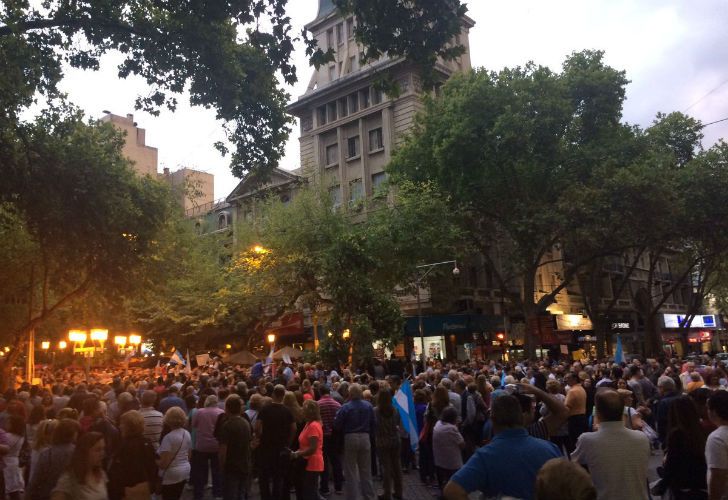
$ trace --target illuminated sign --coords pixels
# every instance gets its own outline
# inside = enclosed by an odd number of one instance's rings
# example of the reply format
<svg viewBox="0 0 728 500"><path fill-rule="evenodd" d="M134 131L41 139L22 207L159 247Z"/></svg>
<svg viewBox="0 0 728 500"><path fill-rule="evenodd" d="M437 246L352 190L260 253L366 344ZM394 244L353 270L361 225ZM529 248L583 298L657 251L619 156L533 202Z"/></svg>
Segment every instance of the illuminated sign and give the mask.
<svg viewBox="0 0 728 500"><path fill-rule="evenodd" d="M716 328L716 321L714 315L695 315L690 324L690 328ZM680 328L686 321L686 314L663 314L664 322L664 326L667 328Z"/></svg>

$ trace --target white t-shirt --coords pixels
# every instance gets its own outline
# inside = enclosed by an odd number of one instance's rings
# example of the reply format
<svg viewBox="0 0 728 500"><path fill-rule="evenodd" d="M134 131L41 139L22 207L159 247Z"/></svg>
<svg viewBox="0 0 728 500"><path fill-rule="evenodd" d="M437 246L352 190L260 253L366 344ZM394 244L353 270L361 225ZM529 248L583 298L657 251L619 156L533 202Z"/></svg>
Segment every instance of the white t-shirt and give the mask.
<svg viewBox="0 0 728 500"><path fill-rule="evenodd" d="M167 468L159 471L160 476L164 485L175 484L189 479L190 469L189 454L191 447L191 438L189 433L186 429L179 428L168 433L162 440L157 453L169 452L176 455Z"/></svg>
<svg viewBox="0 0 728 500"><path fill-rule="evenodd" d="M728 425L722 425L712 432L709 436L706 443L706 460L708 472L708 482L710 482L710 469L728 469ZM728 500L728 491L721 497Z"/></svg>

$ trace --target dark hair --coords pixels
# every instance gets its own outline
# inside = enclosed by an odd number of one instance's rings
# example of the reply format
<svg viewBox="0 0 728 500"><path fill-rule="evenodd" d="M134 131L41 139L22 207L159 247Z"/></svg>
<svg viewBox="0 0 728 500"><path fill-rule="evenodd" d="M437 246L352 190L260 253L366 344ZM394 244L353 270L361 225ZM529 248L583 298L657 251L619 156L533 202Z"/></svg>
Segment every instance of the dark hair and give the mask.
<svg viewBox="0 0 728 500"><path fill-rule="evenodd" d="M284 386L279 384L274 387L272 393L273 398L278 400L282 400L285 396L286 390Z"/></svg>
<svg viewBox="0 0 728 500"><path fill-rule="evenodd" d="M395 410L392 401L392 393L389 388L384 388L378 392L377 397L377 409L379 413L385 416L389 416L393 414Z"/></svg>
<svg viewBox="0 0 728 500"><path fill-rule="evenodd" d="M242 408L242 401L239 397L235 397L229 396L225 401L225 410L229 413L233 415L240 415Z"/></svg>
<svg viewBox="0 0 728 500"><path fill-rule="evenodd" d="M89 453L91 448L104 438L103 434L91 431L81 435L78 440L70 461L69 470L74 479L80 484L84 484L87 474L92 470L89 461Z"/></svg>
<svg viewBox="0 0 728 500"><path fill-rule="evenodd" d="M57 445L70 444L74 442L80 430L80 426L77 421L69 418L61 418L52 435L52 444Z"/></svg>
<svg viewBox="0 0 728 500"><path fill-rule="evenodd" d="M14 414L9 414L7 418L6 428L7 432L21 436L25 436L25 419L21 416Z"/></svg>
<svg viewBox="0 0 728 500"><path fill-rule="evenodd" d="M330 389L327 385L323 384L320 384L318 388L319 394L322 396L326 395L330 395Z"/></svg>
<svg viewBox="0 0 728 500"><path fill-rule="evenodd" d="M680 435L687 446L693 453L693 455L702 457L705 452L706 435L701 425L697 407L694 401L687 396L682 396L677 398L669 405L668 416L668 446L670 441Z"/></svg>
<svg viewBox="0 0 728 500"><path fill-rule="evenodd" d="M455 408L451 407L448 407L443 410L440 417L440 420L446 423L455 424L457 420L457 412Z"/></svg>
<svg viewBox="0 0 728 500"><path fill-rule="evenodd" d="M88 397L83 400L82 407L83 412L85 416L91 416L98 411L100 406L100 402L97 396L93 395Z"/></svg>
<svg viewBox="0 0 728 500"><path fill-rule="evenodd" d="M518 399L510 395L502 395L495 399L492 404L492 415L493 425L506 428L523 427L523 416L521 404Z"/></svg>
<svg viewBox="0 0 728 500"><path fill-rule="evenodd" d="M708 409L714 411L718 417L724 421L728 421L728 392L719 390L714 393L708 400Z"/></svg>
<svg viewBox="0 0 728 500"><path fill-rule="evenodd" d="M624 410L624 404L621 397L618 392L608 389L597 393L595 397L595 404L597 413L601 421L622 421Z"/></svg>

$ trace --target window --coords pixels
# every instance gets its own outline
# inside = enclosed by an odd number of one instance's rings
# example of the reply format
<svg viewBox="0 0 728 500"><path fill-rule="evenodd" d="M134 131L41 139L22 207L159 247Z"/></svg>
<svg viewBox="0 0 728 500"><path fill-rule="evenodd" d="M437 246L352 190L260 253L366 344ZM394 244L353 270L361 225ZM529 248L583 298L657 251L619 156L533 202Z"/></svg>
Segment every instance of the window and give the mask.
<svg viewBox="0 0 728 500"><path fill-rule="evenodd" d="M348 96L349 103L348 104L349 109L352 114L357 112L358 110L358 97L357 93L355 93Z"/></svg>
<svg viewBox="0 0 728 500"><path fill-rule="evenodd" d="M333 37L333 29L329 29L326 34L327 45L327 49L331 48L332 49L334 48Z"/></svg>
<svg viewBox="0 0 728 500"><path fill-rule="evenodd" d="M349 114L348 111L348 99L346 98L342 98L338 100L339 110L339 116L341 117L345 117Z"/></svg>
<svg viewBox="0 0 728 500"><path fill-rule="evenodd" d="M327 104L327 120L328 122L332 122L337 120L337 107L336 102L332 102Z"/></svg>
<svg viewBox="0 0 728 500"><path fill-rule="evenodd" d="M349 186L350 188L349 199L350 203L355 203L363 198L363 185L361 179L358 179L351 181Z"/></svg>
<svg viewBox="0 0 728 500"><path fill-rule="evenodd" d="M383 100L383 94L381 90L380 89L372 88L372 103L375 105L380 104Z"/></svg>
<svg viewBox="0 0 728 500"><path fill-rule="evenodd" d="M337 45L343 45L344 41L343 32L343 23L340 23L336 25L336 35Z"/></svg>
<svg viewBox="0 0 728 500"><path fill-rule="evenodd" d="M354 19L352 18L348 18L346 22L347 24L347 34L349 39L353 39L355 34L354 31Z"/></svg>
<svg viewBox="0 0 728 500"><path fill-rule="evenodd" d="M334 81L336 77L336 69L335 65L331 65L330 67L329 65L329 79L330 81Z"/></svg>
<svg viewBox="0 0 728 500"><path fill-rule="evenodd" d="M331 202L334 208L340 207L341 203L341 190L339 185L336 185L329 188L329 194Z"/></svg>
<svg viewBox="0 0 728 500"><path fill-rule="evenodd" d="M343 75L343 62L339 62L338 67L338 74L339 76Z"/></svg>
<svg viewBox="0 0 728 500"><path fill-rule="evenodd" d="M225 229L228 225L228 216L226 212L223 212L219 214L218 219L218 230Z"/></svg>
<svg viewBox="0 0 728 500"><path fill-rule="evenodd" d="M382 128L381 127L369 131L369 151L372 152L378 151L384 149Z"/></svg>
<svg viewBox="0 0 728 500"><path fill-rule="evenodd" d="M347 159L358 157L360 154L360 139L358 135L357 136L349 137L347 141Z"/></svg>
<svg viewBox="0 0 728 500"><path fill-rule="evenodd" d="M360 103L360 107L361 109L365 109L369 107L370 106L370 102L369 89L367 88L359 91Z"/></svg>
<svg viewBox="0 0 728 500"><path fill-rule="evenodd" d="M356 68L356 56L352 56L350 57L349 58L349 72L351 72L355 70Z"/></svg>
<svg viewBox="0 0 728 500"><path fill-rule="evenodd" d="M327 115L326 106L320 106L317 110L317 118L318 126L326 125L327 121Z"/></svg>
<svg viewBox="0 0 728 500"><path fill-rule="evenodd" d="M387 180L387 176L386 172L381 172L372 174L371 179L372 177L372 191L376 193L378 190L383 189L385 184Z"/></svg>
<svg viewBox="0 0 728 500"><path fill-rule="evenodd" d="M338 156L338 144L333 144L326 147L326 166L330 166L338 164L339 159Z"/></svg>

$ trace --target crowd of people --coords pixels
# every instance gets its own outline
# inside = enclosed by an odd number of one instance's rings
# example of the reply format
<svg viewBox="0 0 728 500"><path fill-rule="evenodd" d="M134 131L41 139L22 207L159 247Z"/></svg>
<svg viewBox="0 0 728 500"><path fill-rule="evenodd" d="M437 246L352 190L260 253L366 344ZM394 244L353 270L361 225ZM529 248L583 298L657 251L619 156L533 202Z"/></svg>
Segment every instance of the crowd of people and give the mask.
<svg viewBox="0 0 728 500"><path fill-rule="evenodd" d="M585 500L648 499L652 495L676 499L728 500L728 375L718 359L707 357L687 362L675 359L633 361L629 363L536 361L504 363L475 361L464 363L433 361L417 375L408 374L409 364L394 359L361 368L302 363L273 367L258 363L252 367L227 366L218 360L192 370L94 370L90 372L46 371L42 385L19 384L0 397L0 464L3 484L0 493L12 500L180 499L187 487L195 500L202 499L210 482L214 498L241 500L255 490L263 500L316 500L342 494L349 500L399 500L404 497L403 474L416 474L434 496L462 500L477 490L487 498ZM648 485L648 466L653 456L663 457L658 480ZM412 393L414 416L400 396Z"/></svg>

